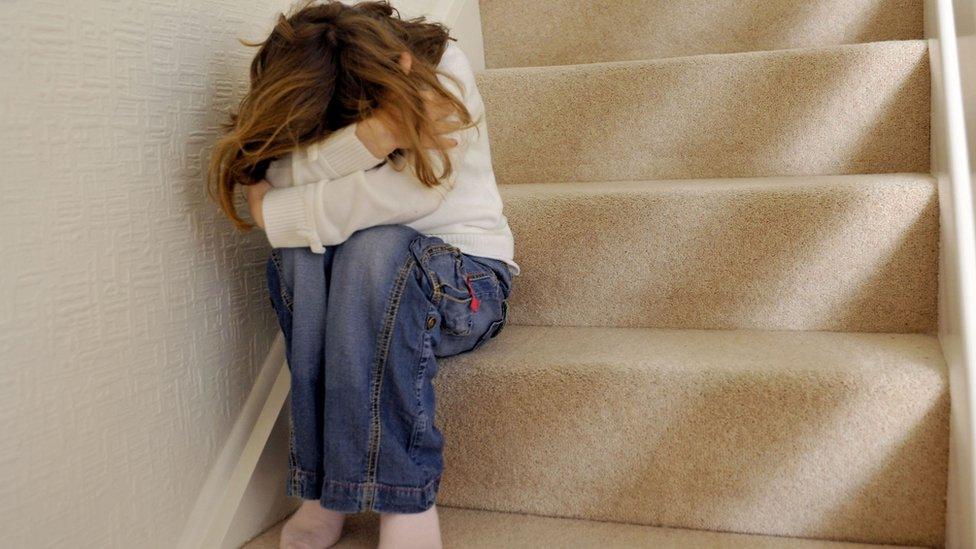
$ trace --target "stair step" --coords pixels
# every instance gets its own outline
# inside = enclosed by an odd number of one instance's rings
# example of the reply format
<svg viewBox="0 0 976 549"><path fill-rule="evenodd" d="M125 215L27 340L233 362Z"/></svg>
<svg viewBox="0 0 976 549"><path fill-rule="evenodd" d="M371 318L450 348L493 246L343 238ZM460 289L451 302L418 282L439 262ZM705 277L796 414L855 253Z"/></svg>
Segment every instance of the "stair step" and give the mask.
<svg viewBox="0 0 976 549"><path fill-rule="evenodd" d="M538 66L671 57L685 55L783 49L923 38L923 0L691 0L548 0L544 2L519 0L482 0L480 4L487 65L493 67Z"/></svg>
<svg viewBox="0 0 976 549"><path fill-rule="evenodd" d="M445 468L437 502L459 507L652 525L878 543L940 545L943 540L948 434L948 380L937 337L924 335L546 327L512 325L476 351L440 360L436 422L445 436Z"/></svg>
<svg viewBox="0 0 976 549"><path fill-rule="evenodd" d="M621 549L633 548L684 549L692 547L706 547L714 549L860 549L892 547L860 544L653 527L595 521L564 519L446 507L438 508L444 547L463 549L534 549L560 547L564 548ZM378 542L378 514L362 513L348 517L343 537L332 549L374 549ZM277 549L282 522L246 545L242 549Z"/></svg>
<svg viewBox="0 0 976 549"><path fill-rule="evenodd" d="M485 102L496 176L500 183L621 180L904 172L929 172L929 66L925 41L898 41L814 49L698 56L658 60L531 68L493 69L478 73L478 85Z"/></svg>
<svg viewBox="0 0 976 549"><path fill-rule="evenodd" d="M500 189L516 243L516 258L523 270L514 282L509 311L510 323L532 325L781 329L889 332L931 332L936 328L937 310L939 219L936 182L922 173L875 175L788 177L744 179L501 185Z"/></svg>

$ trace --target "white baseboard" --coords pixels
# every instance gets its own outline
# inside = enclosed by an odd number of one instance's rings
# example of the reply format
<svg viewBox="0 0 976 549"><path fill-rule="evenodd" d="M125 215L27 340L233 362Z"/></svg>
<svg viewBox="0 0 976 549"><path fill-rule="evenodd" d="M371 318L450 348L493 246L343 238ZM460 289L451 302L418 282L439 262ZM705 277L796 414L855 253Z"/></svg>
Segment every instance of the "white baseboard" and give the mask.
<svg viewBox="0 0 976 549"><path fill-rule="evenodd" d="M278 419L290 389L290 376L285 361L284 335L279 331L264 362L251 392L198 497L178 546L181 549L213 549L222 546L274 426Z"/></svg>
<svg viewBox="0 0 976 549"><path fill-rule="evenodd" d="M300 499L287 496L284 489L288 480L289 421L290 417L288 400L273 429L263 453L256 467L220 549L236 549L290 515L301 503Z"/></svg>
<svg viewBox="0 0 976 549"><path fill-rule="evenodd" d="M972 97L964 97L960 71L961 63L975 63L976 59L959 48L957 23L954 19L954 0L925 0L926 36L929 40L932 75L932 170L939 183L941 239L940 252L939 336L949 372L951 406L949 468L947 492L946 548L971 548L976 540L976 454L974 434L976 430L976 411L972 402L976 394L976 271L976 231L974 227L973 197L968 138L964 113L966 101L976 104ZM955 0L956 4L974 6L973 0Z"/></svg>

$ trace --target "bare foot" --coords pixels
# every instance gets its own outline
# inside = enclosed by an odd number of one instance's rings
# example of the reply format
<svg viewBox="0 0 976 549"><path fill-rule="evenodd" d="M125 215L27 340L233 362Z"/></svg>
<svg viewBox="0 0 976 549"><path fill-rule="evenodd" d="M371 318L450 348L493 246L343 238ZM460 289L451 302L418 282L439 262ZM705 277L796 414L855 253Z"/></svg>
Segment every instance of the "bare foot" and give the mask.
<svg viewBox="0 0 976 549"><path fill-rule="evenodd" d="M304 500L302 504L286 523L283 528L280 539L280 549L324 549L336 543L341 535L345 514L322 507L318 500Z"/></svg>
<svg viewBox="0 0 976 549"><path fill-rule="evenodd" d="M436 505L420 513L380 513L380 536L378 549L442 549L442 544Z"/></svg>

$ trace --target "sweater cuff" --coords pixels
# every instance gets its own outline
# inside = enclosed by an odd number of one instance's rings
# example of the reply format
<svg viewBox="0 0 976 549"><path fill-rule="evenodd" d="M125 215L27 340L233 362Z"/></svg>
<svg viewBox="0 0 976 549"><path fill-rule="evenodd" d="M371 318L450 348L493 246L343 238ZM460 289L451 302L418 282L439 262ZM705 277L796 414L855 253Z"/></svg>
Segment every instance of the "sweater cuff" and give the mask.
<svg viewBox="0 0 976 549"><path fill-rule="evenodd" d="M384 158L377 158L369 151L356 134L357 123L352 123L331 134L328 138L312 145L312 152L321 167L333 173L329 174L330 178L338 178L359 170L366 170L373 167L382 162Z"/></svg>
<svg viewBox="0 0 976 549"><path fill-rule="evenodd" d="M265 225L265 231L271 246L275 248L310 247L315 253L323 253L324 249L312 224L307 217L306 194L314 189L314 185L304 185L300 186L270 189L265 195L262 204L262 213Z"/></svg>

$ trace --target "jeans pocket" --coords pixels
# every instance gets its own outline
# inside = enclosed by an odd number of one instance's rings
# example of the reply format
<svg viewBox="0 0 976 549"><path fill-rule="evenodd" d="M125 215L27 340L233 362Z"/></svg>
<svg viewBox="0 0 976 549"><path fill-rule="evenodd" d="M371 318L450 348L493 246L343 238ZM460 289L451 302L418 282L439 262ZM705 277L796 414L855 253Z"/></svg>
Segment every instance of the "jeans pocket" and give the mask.
<svg viewBox="0 0 976 549"><path fill-rule="evenodd" d="M443 329L446 333L457 336L465 336L471 333L472 326L471 303L472 299L470 295L463 297L458 296L454 288L446 287L442 287L441 291L442 295L440 303L438 308L441 315Z"/></svg>
<svg viewBox="0 0 976 549"><path fill-rule="evenodd" d="M489 340L497 336L502 331L506 324L507 319L508 303L507 299L500 300L501 314L500 318L491 322L474 345L473 349L479 348Z"/></svg>
<svg viewBox="0 0 976 549"><path fill-rule="evenodd" d="M466 336L470 334L472 329L472 303L473 297L466 284L466 275L462 263L462 254L457 248L449 247L443 247L428 255L424 267L428 271L433 287L433 300L437 307L441 317L442 329L445 333L455 336Z"/></svg>
<svg viewBox="0 0 976 549"><path fill-rule="evenodd" d="M482 288L486 291L493 295L497 295L501 299L506 299L510 296L512 283L512 270L507 264L500 260L496 259L477 256L465 256L473 266L469 270L477 269L487 275L482 283Z"/></svg>

